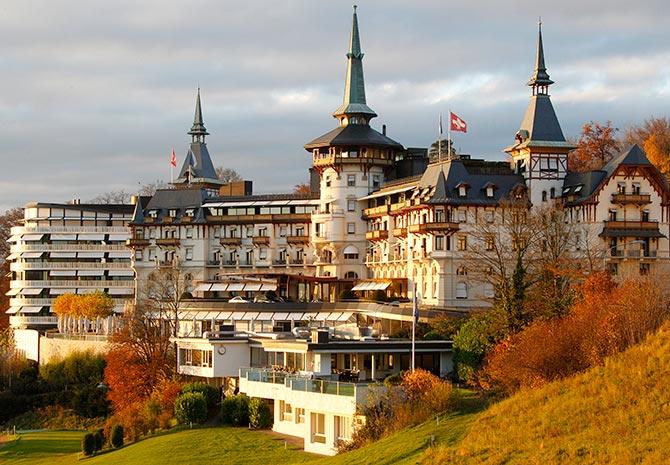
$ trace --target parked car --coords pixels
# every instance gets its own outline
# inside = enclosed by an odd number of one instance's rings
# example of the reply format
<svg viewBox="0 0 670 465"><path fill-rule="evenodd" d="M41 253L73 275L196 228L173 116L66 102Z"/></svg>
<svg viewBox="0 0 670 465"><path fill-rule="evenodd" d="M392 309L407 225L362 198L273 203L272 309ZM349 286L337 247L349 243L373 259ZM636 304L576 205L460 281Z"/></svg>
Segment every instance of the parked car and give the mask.
<svg viewBox="0 0 670 465"><path fill-rule="evenodd" d="M250 301L246 299L241 296L236 296L227 301L230 303L241 303L243 304L250 303Z"/></svg>
<svg viewBox="0 0 670 465"><path fill-rule="evenodd" d="M269 299L264 295L260 294L259 294L255 296L253 300L254 303L272 303L273 301Z"/></svg>

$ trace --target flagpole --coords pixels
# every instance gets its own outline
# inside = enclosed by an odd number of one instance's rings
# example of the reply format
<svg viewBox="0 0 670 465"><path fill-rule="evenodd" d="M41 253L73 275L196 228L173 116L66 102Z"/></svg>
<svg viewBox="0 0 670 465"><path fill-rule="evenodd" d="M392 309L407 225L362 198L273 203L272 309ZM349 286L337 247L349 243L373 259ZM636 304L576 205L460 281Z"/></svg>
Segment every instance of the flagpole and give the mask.
<svg viewBox="0 0 670 465"><path fill-rule="evenodd" d="M440 112L439 117L439 121L438 130L439 128L438 135L438 162L441 162L441 147L442 127L442 115Z"/></svg>
<svg viewBox="0 0 670 465"><path fill-rule="evenodd" d="M448 133L448 157L450 160L452 155L451 150L451 144L452 146L451 137L451 133L452 117L452 113L450 109L449 110L449 114Z"/></svg>
<svg viewBox="0 0 670 465"><path fill-rule="evenodd" d="M174 166L173 161L172 154L174 154L174 148L172 148L170 164L170 170L171 180L171 184L175 183L174 182L174 176L173 172L174 170Z"/></svg>
<svg viewBox="0 0 670 465"><path fill-rule="evenodd" d="M418 315L418 302L416 286L416 281L413 281L413 300L412 323L412 329L411 352L411 371L414 372L415 370L415 345L416 327L416 323Z"/></svg>

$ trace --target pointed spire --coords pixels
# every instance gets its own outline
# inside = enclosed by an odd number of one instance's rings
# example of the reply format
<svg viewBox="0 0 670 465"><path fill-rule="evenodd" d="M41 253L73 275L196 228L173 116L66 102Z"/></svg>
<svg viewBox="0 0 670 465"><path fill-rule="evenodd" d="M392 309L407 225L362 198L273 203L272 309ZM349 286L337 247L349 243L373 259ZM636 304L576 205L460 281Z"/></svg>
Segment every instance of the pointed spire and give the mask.
<svg viewBox="0 0 670 465"><path fill-rule="evenodd" d="M542 35L542 22L540 18L538 25L538 38L535 69L528 83L528 85L534 88L534 92L539 91L536 93L547 93L547 87L554 83L550 78L547 72L545 64Z"/></svg>
<svg viewBox="0 0 670 465"><path fill-rule="evenodd" d="M364 55L361 51L360 36L357 17L357 6L354 4L353 11L352 29L349 46L349 50L347 54L348 62L343 103L332 115L340 120L342 125L353 124L368 124L369 120L377 116L375 112L367 106L366 102L364 78L362 63L362 59ZM361 118L354 118L357 116Z"/></svg>
<svg viewBox="0 0 670 465"><path fill-rule="evenodd" d="M203 123L202 111L201 106L200 87L198 87L194 120L192 127L188 134L192 136L192 142L204 142L205 136L209 134L206 129Z"/></svg>

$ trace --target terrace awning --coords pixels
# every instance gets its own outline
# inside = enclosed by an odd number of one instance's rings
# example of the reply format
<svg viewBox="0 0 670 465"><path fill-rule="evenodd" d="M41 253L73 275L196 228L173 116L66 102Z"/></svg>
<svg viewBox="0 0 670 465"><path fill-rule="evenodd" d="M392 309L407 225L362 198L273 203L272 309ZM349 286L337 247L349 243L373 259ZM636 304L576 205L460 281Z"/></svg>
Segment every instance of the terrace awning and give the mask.
<svg viewBox="0 0 670 465"><path fill-rule="evenodd" d="M14 296L20 293L20 288L13 288L4 294L7 296Z"/></svg>
<svg viewBox="0 0 670 465"><path fill-rule="evenodd" d="M60 295L68 293L69 294L74 294L76 293L76 289L69 288L51 288L50 290L50 294L53 295Z"/></svg>
<svg viewBox="0 0 670 465"><path fill-rule="evenodd" d="M108 275L108 276L112 277L113 276L134 276L134 272L131 268L127 270L109 270Z"/></svg>
<svg viewBox="0 0 670 465"><path fill-rule="evenodd" d="M77 256L79 257L77 258L103 258L104 256L104 252L78 252Z"/></svg>
<svg viewBox="0 0 670 465"><path fill-rule="evenodd" d="M127 234L110 234L109 237L109 241L124 241L130 238L130 234L129 233Z"/></svg>
<svg viewBox="0 0 670 465"><path fill-rule="evenodd" d="M78 276L104 276L104 270L102 269L95 269L89 270L91 269L87 270L80 270L77 272Z"/></svg>
<svg viewBox="0 0 670 465"><path fill-rule="evenodd" d="M194 291L199 292L204 292L209 291L212 286L211 284L207 283L200 283L202 284L198 284L194 289Z"/></svg>
<svg viewBox="0 0 670 465"><path fill-rule="evenodd" d="M125 258L129 259L131 255L130 252L122 251L112 251L108 253L108 257L111 258Z"/></svg>
<svg viewBox="0 0 670 465"><path fill-rule="evenodd" d="M41 240L44 235L45 234L25 234L21 235L21 240L26 241L37 241Z"/></svg>
<svg viewBox="0 0 670 465"><path fill-rule="evenodd" d="M134 290L129 288L110 288L107 293L107 294L112 295L132 295L134 292Z"/></svg>
<svg viewBox="0 0 670 465"><path fill-rule="evenodd" d="M51 234L50 236L51 240L62 241L74 241L78 238L76 234Z"/></svg>
<svg viewBox="0 0 670 465"><path fill-rule="evenodd" d="M21 295L39 295L43 290L43 288L24 288L20 291Z"/></svg>
<svg viewBox="0 0 670 465"><path fill-rule="evenodd" d="M90 241L103 241L105 236L104 234L90 233L83 233L79 234L79 240Z"/></svg>
<svg viewBox="0 0 670 465"><path fill-rule="evenodd" d="M71 270L50 270L49 274L51 275L49 276L76 276L77 271L73 269Z"/></svg>
<svg viewBox="0 0 670 465"><path fill-rule="evenodd" d="M391 281L382 281L384 282L376 281L360 281L350 290L355 291L362 291L381 290L385 290L391 285Z"/></svg>
<svg viewBox="0 0 670 465"><path fill-rule="evenodd" d="M76 258L76 252L51 252L49 253L51 258Z"/></svg>
<svg viewBox="0 0 670 465"><path fill-rule="evenodd" d="M44 252L21 252L20 254L20 258L26 259L30 259L39 258L43 255Z"/></svg>
<svg viewBox="0 0 670 465"><path fill-rule="evenodd" d="M215 292L223 292L227 290L228 286L228 284L224 283L215 283L211 285L211 287L210 291Z"/></svg>
<svg viewBox="0 0 670 465"><path fill-rule="evenodd" d="M40 306L21 306L23 307L18 307L21 314L35 314L39 313L42 309L42 307Z"/></svg>

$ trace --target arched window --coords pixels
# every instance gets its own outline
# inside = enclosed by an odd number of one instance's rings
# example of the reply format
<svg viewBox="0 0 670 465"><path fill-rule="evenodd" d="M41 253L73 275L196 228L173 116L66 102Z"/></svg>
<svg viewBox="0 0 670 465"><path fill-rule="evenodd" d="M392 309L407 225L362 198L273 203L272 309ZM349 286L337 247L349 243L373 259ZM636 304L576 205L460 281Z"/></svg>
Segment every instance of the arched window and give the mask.
<svg viewBox="0 0 670 465"><path fill-rule="evenodd" d="M358 275L356 272L352 271L348 271L347 273L346 271L344 278L347 279L358 279Z"/></svg>
<svg viewBox="0 0 670 465"><path fill-rule="evenodd" d="M349 245L344 248L343 253L345 261L346 260L357 260L359 257L359 253L358 249L354 246L353 245Z"/></svg>
<svg viewBox="0 0 670 465"><path fill-rule="evenodd" d="M456 298L459 299L467 299L468 297L468 293L467 284L464 282L458 282L456 288Z"/></svg>

